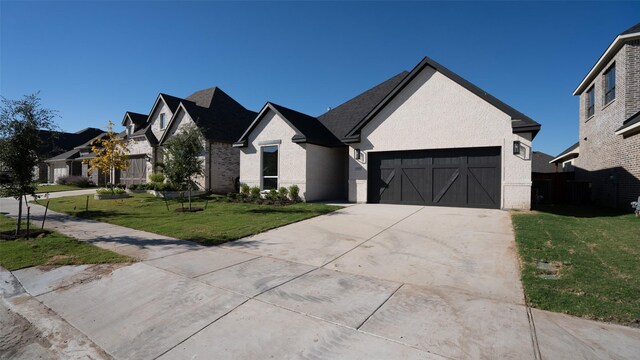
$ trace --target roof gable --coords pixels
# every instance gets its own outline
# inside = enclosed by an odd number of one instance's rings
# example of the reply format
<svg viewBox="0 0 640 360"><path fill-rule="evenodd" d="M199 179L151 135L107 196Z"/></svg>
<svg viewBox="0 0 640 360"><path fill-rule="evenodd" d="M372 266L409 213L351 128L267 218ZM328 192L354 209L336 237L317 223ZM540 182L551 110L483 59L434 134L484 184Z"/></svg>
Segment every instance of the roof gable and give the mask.
<svg viewBox="0 0 640 360"><path fill-rule="evenodd" d="M532 140L539 131L541 126L535 121L466 80L428 57L425 57L421 62L390 91L382 101L378 104L361 120L343 137L343 141L348 142L356 142L360 141L359 135L361 130L365 126L387 105L426 67L430 67L442 74L490 104L511 117L512 119L512 128L514 133L523 133L528 132L532 133Z"/></svg>
<svg viewBox="0 0 640 360"><path fill-rule="evenodd" d="M635 39L640 39L640 22L619 34L612 42L603 53L585 76L573 93L574 96L582 94L589 86L595 77L608 63L615 55L624 44L627 41Z"/></svg>
<svg viewBox="0 0 640 360"><path fill-rule="evenodd" d="M121 125L125 126L126 125L126 121L129 120L136 126L136 128L142 127L147 125L146 124L148 119L148 115L137 113L131 112L127 111L129 112L125 112L125 114L121 123Z"/></svg>
<svg viewBox="0 0 640 360"><path fill-rule="evenodd" d="M335 108L318 117L318 120L330 130L333 134L339 138L345 137L349 131L371 111L375 106L379 104L392 89L396 87L409 73L404 71L383 82L347 101Z"/></svg>
<svg viewBox="0 0 640 360"><path fill-rule="evenodd" d="M297 133L291 140L296 143L310 143L325 146L341 146L342 144L339 139L320 122L315 117L269 102L267 102L255 119L240 138L234 145L236 147L244 147L248 145L248 138L252 132L267 114L270 110L278 115L288 123Z"/></svg>
<svg viewBox="0 0 640 360"><path fill-rule="evenodd" d="M164 133L159 141L162 144L168 137L169 130L173 126L174 120L179 111L185 111L202 132L204 136L207 140L231 143L238 138L257 115L255 112L248 110L218 87L213 87L195 92L185 99L180 100L177 108L170 120Z"/></svg>

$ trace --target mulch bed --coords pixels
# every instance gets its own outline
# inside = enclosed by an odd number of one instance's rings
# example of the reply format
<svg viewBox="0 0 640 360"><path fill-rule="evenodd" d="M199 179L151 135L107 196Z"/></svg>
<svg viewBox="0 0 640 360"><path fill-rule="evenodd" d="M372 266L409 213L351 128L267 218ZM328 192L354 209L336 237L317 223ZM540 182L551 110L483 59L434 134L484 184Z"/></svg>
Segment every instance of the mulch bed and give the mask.
<svg viewBox="0 0 640 360"><path fill-rule="evenodd" d="M27 238L27 230L22 228L19 234L20 235L16 235L14 230L0 231L0 240L14 240L23 238ZM46 230L34 229L30 229L29 234L29 238L38 238L51 233L51 231Z"/></svg>
<svg viewBox="0 0 640 360"><path fill-rule="evenodd" d="M177 212L197 212L202 211L205 209L198 207L192 207L191 209L187 208L178 208L174 210Z"/></svg>

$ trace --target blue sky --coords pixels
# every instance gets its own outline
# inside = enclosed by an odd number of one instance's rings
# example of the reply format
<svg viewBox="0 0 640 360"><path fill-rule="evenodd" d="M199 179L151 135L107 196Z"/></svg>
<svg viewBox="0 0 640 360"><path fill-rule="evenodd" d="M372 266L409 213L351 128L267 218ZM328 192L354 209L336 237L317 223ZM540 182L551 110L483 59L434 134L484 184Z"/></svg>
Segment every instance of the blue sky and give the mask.
<svg viewBox="0 0 640 360"><path fill-rule="evenodd" d="M542 130L534 142L534 149L555 155L577 140L578 99L570 94L617 34L640 21L640 2L291 2L183 2L167 1L117 2L81 1L63 2L0 1L0 94L12 100L39 90L45 106L59 111L58 124L62 130L75 131L90 126L104 128L110 119L119 125L125 111L148 113L159 91L184 98L198 89L218 86L245 106L256 111L268 100L313 115L318 115L403 70L409 70L427 55L542 124Z"/></svg>

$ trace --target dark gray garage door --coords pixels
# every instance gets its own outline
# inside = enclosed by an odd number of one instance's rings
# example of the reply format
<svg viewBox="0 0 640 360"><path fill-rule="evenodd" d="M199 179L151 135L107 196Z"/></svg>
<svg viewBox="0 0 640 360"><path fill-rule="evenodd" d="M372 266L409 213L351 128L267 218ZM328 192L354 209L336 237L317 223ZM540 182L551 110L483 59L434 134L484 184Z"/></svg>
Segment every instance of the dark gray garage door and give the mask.
<svg viewBox="0 0 640 360"><path fill-rule="evenodd" d="M501 167L500 148L480 148L402 151L369 153L368 180L368 201L374 203L384 203L496 208L500 208L500 171Z"/></svg>
<svg viewBox="0 0 640 360"><path fill-rule="evenodd" d="M128 185L136 184L145 183L147 175L146 172L146 156L131 156L128 160L129 164L127 169L121 172L119 182Z"/></svg>

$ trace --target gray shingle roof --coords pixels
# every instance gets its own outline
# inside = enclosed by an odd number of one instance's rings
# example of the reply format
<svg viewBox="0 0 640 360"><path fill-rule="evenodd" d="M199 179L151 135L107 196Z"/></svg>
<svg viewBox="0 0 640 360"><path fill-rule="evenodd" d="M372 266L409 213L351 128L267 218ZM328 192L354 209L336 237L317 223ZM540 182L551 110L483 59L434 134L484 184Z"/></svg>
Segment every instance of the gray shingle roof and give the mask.
<svg viewBox="0 0 640 360"><path fill-rule="evenodd" d="M621 33L619 34L622 35L626 35L634 33L636 33L640 32L640 23L637 24L629 28Z"/></svg>
<svg viewBox="0 0 640 360"><path fill-rule="evenodd" d="M250 124L257 114L245 108L218 87L213 87L195 92L181 102L196 124L201 130L206 138L210 140L225 142L232 142L239 138Z"/></svg>
<svg viewBox="0 0 640 360"><path fill-rule="evenodd" d="M557 158L562 156L574 150L579 147L579 142L576 142L576 143L572 145L563 151L558 155L555 157Z"/></svg>
<svg viewBox="0 0 640 360"><path fill-rule="evenodd" d="M160 93L166 104L168 106L172 113L176 113L175 112L179 105L181 100L180 98L169 95L168 94Z"/></svg>
<svg viewBox="0 0 640 360"><path fill-rule="evenodd" d="M548 154L541 152L537 151L533 151L532 156L532 173L552 173L556 172L556 167L549 162L555 158Z"/></svg>
<svg viewBox="0 0 640 360"><path fill-rule="evenodd" d="M377 105L384 99L387 94L405 78L408 72L404 71L362 93L318 117L318 120L339 138L345 137L349 131L373 109Z"/></svg>
<svg viewBox="0 0 640 360"><path fill-rule="evenodd" d="M306 114L272 103L269 103L297 129L302 133L293 137L293 142L303 142L326 146L341 146L342 142L326 127L316 118Z"/></svg>
<svg viewBox="0 0 640 360"><path fill-rule="evenodd" d="M79 156L80 152L78 149L73 149L68 151L48 159L44 162L48 162L63 161L68 160L75 159Z"/></svg>

